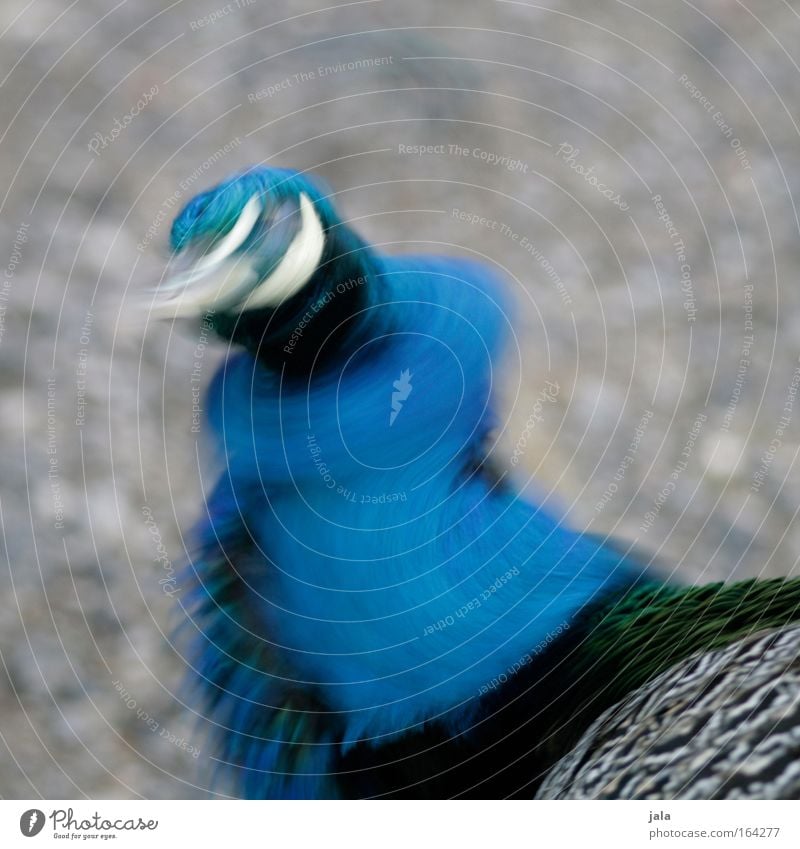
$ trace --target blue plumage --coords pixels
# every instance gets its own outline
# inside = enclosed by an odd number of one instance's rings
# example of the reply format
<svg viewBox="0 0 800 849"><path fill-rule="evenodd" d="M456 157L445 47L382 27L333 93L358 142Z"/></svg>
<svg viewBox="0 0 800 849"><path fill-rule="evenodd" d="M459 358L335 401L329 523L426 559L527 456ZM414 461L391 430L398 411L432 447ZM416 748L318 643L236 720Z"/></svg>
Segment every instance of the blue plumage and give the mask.
<svg viewBox="0 0 800 849"><path fill-rule="evenodd" d="M526 502L482 462L495 420L492 391L511 313L503 283L485 265L444 256L390 257L366 245L338 216L323 189L294 172L255 168L193 199L173 223L172 247L201 265L201 277L211 279L215 297L197 304L222 336L245 349L230 354L208 391L209 425L226 469L208 500L208 515L198 528L192 615L198 628L191 653L211 715L220 726L221 760L233 764L247 796L337 796L342 783L329 774L358 742L376 746L437 722L457 734L472 722L489 687L523 665L533 647L568 629L575 614L600 596L619 593L635 580L638 571L613 549L570 530L537 506ZM301 215L302 195L311 201L325 240L319 264L295 280L278 267L297 245L314 243L311 223ZM201 262L236 226L254 196L262 213L229 255L204 269ZM269 286L280 276L285 295L269 303ZM182 291L181 313L193 290L189 284Z"/></svg>
<svg viewBox="0 0 800 849"><path fill-rule="evenodd" d="M473 761L499 773L534 751L538 768L561 755L591 712L582 699L595 700L581 683L590 657L603 682L597 704L619 697L646 677L602 667L625 632L617 624L654 604L680 606L680 594L663 601L636 563L599 539L574 532L537 505L525 501L485 459L495 420L493 389L513 310L502 282L486 265L445 256L387 256L368 245L339 217L326 190L302 174L255 167L192 200L173 224L172 242L184 269L155 296L154 307L163 314L203 315L232 348L208 390L208 424L225 470L210 493L189 572L194 589L187 605L194 628L190 652L195 684L215 725L219 754L246 796L325 797L411 792L403 783L417 770L443 796L456 791L455 769ZM648 660L647 675L699 646L689 639ZM510 746L502 729L508 721L528 735ZM628 589L641 594L639 602L622 609Z"/></svg>

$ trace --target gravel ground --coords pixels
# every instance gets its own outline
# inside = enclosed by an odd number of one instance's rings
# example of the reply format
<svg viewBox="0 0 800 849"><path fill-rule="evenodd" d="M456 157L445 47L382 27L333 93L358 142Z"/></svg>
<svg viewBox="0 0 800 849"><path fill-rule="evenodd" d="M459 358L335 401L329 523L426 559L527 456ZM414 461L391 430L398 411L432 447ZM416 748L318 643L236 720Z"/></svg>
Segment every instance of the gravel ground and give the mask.
<svg viewBox="0 0 800 849"><path fill-rule="evenodd" d="M687 579L792 573L799 555L800 451L800 289L794 282L798 242L800 4L793 2L553 2L353 2L336 5L290 0L186 3L4 0L1 11L2 240L0 289L2 597L6 605L0 621L0 794L4 797L190 797L208 794L210 766L202 729L179 693L183 664L170 639L182 588L174 575L184 553L181 533L197 515L206 474L193 425L193 363L199 345L204 384L221 352L195 332L137 323L129 313L133 296L162 273L169 220L189 196L245 164L262 161L318 172L340 193L339 205L368 238L394 252L415 249L477 254L508 270L518 297L518 335L501 382L505 421L497 458L573 523L629 540Z"/></svg>

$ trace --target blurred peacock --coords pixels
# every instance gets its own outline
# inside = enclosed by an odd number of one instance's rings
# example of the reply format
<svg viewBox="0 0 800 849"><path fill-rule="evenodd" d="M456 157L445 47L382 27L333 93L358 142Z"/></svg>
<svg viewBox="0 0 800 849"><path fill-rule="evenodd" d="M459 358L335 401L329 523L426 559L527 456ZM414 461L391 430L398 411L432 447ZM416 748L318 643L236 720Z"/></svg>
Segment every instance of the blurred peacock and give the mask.
<svg viewBox="0 0 800 849"><path fill-rule="evenodd" d="M614 543L572 530L518 493L487 455L497 422L491 385L512 313L503 283L488 266L453 256L388 256L366 243L339 216L325 187L307 174L254 166L190 200L173 223L171 238L178 268L155 292L150 308L156 316L202 319L231 347L207 394L208 428L224 469L209 494L188 570L192 591L186 602L192 692L214 725L218 760L241 796L261 798L448 797L792 797L800 791L800 580L765 580L689 587L667 582Z"/></svg>

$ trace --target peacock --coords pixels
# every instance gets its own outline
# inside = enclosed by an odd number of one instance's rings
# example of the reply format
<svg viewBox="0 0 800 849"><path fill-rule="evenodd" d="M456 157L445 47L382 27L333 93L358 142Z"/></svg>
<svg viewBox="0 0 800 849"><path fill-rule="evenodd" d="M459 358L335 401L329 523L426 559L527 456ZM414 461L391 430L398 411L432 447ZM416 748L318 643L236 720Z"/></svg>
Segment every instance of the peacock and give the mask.
<svg viewBox="0 0 800 849"><path fill-rule="evenodd" d="M514 311L503 277L486 264L455 256L387 255L369 244L338 214L330 188L307 173L255 165L192 198L178 214L170 232L175 265L148 302L152 316L200 321L227 345L225 359L209 385L205 404L208 439L221 471L207 493L186 569L183 625L191 697L213 725L216 764L237 795L250 798L556 798L789 797L800 792L800 579L756 580L693 586L675 584L626 546L574 529L522 494L490 455L498 423L494 386Z"/></svg>

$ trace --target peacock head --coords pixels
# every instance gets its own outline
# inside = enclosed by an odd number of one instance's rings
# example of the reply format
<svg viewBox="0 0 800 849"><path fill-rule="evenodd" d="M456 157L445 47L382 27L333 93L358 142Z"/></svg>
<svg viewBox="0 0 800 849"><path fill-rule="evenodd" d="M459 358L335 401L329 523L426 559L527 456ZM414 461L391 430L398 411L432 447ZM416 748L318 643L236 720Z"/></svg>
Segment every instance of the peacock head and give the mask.
<svg viewBox="0 0 800 849"><path fill-rule="evenodd" d="M189 318L206 316L218 334L259 354L279 350L287 330L315 299L320 299L342 256L358 246L342 246L343 234L351 235L338 217L326 191L311 178L290 170L253 167L190 199L172 224L171 243L174 255L168 277L157 287L151 307L153 315L165 318Z"/></svg>

